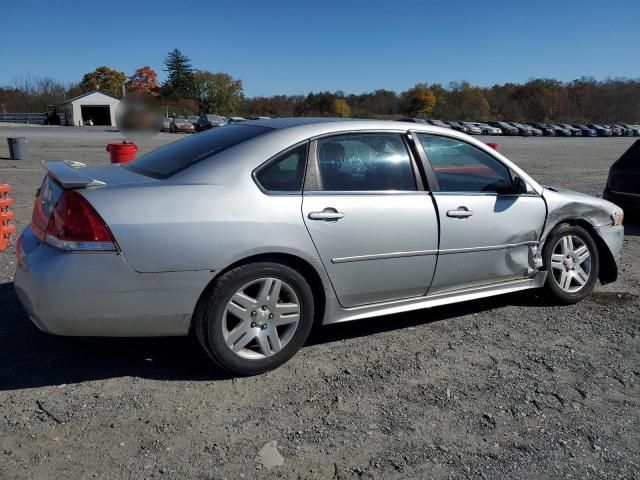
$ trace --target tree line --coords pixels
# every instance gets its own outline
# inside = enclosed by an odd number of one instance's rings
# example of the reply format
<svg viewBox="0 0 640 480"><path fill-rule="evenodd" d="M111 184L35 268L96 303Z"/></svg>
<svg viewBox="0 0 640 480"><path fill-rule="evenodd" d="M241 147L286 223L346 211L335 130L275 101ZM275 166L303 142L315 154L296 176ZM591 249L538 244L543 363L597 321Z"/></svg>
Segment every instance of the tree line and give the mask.
<svg viewBox="0 0 640 480"><path fill-rule="evenodd" d="M328 115L370 118L389 118L416 117L468 121L488 120L521 122L578 123L640 123L640 80L620 79L608 79L601 82L588 76L569 82L563 82L552 79L533 79L523 84L509 83L487 87L478 87L465 82L453 82L446 86L439 84L419 84L401 93L386 89L360 94L346 94L342 91L311 93L306 96L280 96L248 98L242 102L242 111L257 115L270 116L324 116Z"/></svg>
<svg viewBox="0 0 640 480"><path fill-rule="evenodd" d="M636 123L640 121L640 79L615 78L599 81L591 77L585 77L569 82L543 78L532 79L525 83L508 83L486 87L473 86L467 82L453 82L447 85L422 83L400 93L385 89L359 94L347 94L341 91L312 92L307 95L279 95L248 98L244 96L242 81L225 73L193 68L189 57L176 49L168 53L164 61L165 81L160 85L157 74L150 66L142 66L129 75L104 65L84 75L81 81L64 84L48 77L16 76L10 86L0 87L0 112L43 112L75 96L98 89L114 96L133 95L148 98L160 111L179 114L215 113L224 115L259 116L326 116L376 118L420 117L447 120L501 120L521 122L584 123Z"/></svg>

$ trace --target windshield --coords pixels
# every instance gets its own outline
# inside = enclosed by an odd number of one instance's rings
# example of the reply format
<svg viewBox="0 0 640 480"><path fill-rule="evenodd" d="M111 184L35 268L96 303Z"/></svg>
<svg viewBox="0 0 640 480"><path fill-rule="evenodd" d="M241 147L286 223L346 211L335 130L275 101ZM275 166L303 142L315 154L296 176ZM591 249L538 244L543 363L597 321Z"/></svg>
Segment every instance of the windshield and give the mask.
<svg viewBox="0 0 640 480"><path fill-rule="evenodd" d="M232 125L224 128L212 129L183 140L163 146L123 166L137 173L161 179L167 178L203 160L241 143L269 132L274 129L250 125Z"/></svg>

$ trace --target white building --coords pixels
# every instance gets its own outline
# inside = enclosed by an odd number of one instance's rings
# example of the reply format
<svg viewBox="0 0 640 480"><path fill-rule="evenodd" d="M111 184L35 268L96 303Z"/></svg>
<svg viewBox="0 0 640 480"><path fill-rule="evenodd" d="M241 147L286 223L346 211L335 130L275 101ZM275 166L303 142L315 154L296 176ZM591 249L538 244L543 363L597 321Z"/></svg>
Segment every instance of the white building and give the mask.
<svg viewBox="0 0 640 480"><path fill-rule="evenodd" d="M90 120L96 125L116 126L116 110L121 100L97 90L95 90L66 101L61 106L61 110L65 113L66 125L81 126Z"/></svg>

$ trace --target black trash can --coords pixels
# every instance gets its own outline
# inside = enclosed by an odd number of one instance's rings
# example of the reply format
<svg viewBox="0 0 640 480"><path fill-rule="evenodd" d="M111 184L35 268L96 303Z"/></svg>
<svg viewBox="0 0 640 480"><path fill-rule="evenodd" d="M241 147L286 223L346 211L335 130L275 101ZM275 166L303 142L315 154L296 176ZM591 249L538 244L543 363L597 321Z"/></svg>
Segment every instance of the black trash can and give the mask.
<svg viewBox="0 0 640 480"><path fill-rule="evenodd" d="M26 158L27 152L27 141L25 137L8 137L7 139L9 148L10 158L13 160L21 160Z"/></svg>

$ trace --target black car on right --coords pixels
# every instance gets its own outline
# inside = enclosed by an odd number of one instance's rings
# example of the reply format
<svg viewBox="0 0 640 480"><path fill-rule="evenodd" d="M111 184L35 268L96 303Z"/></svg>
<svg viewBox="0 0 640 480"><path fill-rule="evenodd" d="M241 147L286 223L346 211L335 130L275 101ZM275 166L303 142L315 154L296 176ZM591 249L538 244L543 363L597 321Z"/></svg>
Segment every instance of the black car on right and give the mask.
<svg viewBox="0 0 640 480"><path fill-rule="evenodd" d="M636 220L640 219L640 140L637 140L611 167L608 175L607 184L603 193L603 198L614 203L623 209L626 217L632 217Z"/></svg>

